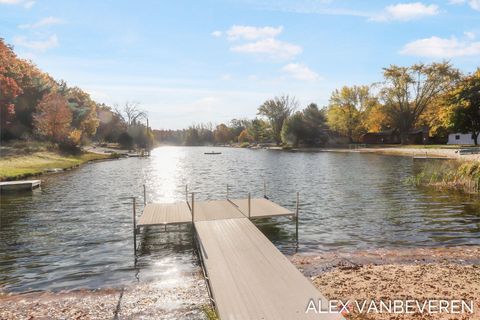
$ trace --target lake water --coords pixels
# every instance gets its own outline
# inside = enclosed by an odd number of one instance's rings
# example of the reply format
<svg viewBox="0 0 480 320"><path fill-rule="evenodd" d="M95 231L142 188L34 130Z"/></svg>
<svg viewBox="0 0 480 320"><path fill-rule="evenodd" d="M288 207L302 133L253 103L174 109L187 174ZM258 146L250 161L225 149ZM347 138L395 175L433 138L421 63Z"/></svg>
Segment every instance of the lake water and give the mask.
<svg viewBox="0 0 480 320"><path fill-rule="evenodd" d="M405 184L405 179L421 166L422 162L410 158L358 153L295 153L267 150L215 148L221 155L203 155L212 148L198 147L163 147L153 150L150 158L133 158L89 164L68 172L42 177L42 188L31 193L2 195L0 218L0 291L56 290L78 288L116 287L140 281L177 278L198 271L197 257L193 249L190 226L171 226L166 234L162 228L150 229L144 236L137 260L133 257L131 196L138 196L141 211L143 189L141 185L146 184L148 201L163 202L181 201L185 199L185 183L196 193L196 199L221 199L225 197L227 183L231 186L231 197L246 197L248 192L260 198L263 194L263 180L267 181L268 194L272 200L288 208L294 208L296 191L300 192L300 216L298 252L309 254L333 250L352 251L357 249L435 246L480 245L480 198L473 196L443 193ZM296 251L295 224L286 217L255 222L284 254L292 254Z"/></svg>

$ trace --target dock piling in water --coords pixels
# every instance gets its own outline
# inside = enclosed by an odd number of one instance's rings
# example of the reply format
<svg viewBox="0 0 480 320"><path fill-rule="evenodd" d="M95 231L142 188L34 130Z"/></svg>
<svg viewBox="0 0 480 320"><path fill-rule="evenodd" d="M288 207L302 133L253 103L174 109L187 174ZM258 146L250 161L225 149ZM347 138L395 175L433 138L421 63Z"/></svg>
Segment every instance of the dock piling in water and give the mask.
<svg viewBox="0 0 480 320"><path fill-rule="evenodd" d="M249 191L248 196L248 216L250 219L251 215L251 194Z"/></svg>
<svg viewBox="0 0 480 320"><path fill-rule="evenodd" d="M194 192L192 192L191 205L192 222L192 224L195 220L194 211Z"/></svg>
<svg viewBox="0 0 480 320"><path fill-rule="evenodd" d="M299 215L299 192L297 192L296 195L296 209L295 214L296 232L296 244L298 250L298 233Z"/></svg>
<svg viewBox="0 0 480 320"><path fill-rule="evenodd" d="M136 257L136 247L137 249L136 242L136 198L134 197L132 197L132 202L133 208L132 212L133 228L133 234L134 250L134 254Z"/></svg>
<svg viewBox="0 0 480 320"><path fill-rule="evenodd" d="M144 204L145 206L147 202L146 197L146 186L147 185L143 184L143 192Z"/></svg>
<svg viewBox="0 0 480 320"><path fill-rule="evenodd" d="M264 178L263 182L264 198L267 199L268 199L267 192L267 187L265 179Z"/></svg>

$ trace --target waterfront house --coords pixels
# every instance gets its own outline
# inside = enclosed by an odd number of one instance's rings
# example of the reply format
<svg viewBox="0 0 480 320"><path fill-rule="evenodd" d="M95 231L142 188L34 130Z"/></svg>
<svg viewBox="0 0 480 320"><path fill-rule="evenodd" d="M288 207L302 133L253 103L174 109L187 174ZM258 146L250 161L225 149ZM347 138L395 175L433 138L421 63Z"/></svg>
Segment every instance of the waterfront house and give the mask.
<svg viewBox="0 0 480 320"><path fill-rule="evenodd" d="M366 144L401 144L401 139L400 132L396 129L390 129L385 131L377 132L370 132L366 133L361 137L361 141ZM415 128L409 131L407 138L408 143L413 144L424 144L428 143L429 139L429 131L428 127L422 127L420 128Z"/></svg>
<svg viewBox="0 0 480 320"><path fill-rule="evenodd" d="M370 132L366 133L361 137L361 141L366 144L399 144L400 142L400 135L397 129L391 129L387 130L378 132Z"/></svg>
<svg viewBox="0 0 480 320"><path fill-rule="evenodd" d="M448 135L448 140L447 144L456 145L474 145L474 140L472 137L472 133L452 133Z"/></svg>

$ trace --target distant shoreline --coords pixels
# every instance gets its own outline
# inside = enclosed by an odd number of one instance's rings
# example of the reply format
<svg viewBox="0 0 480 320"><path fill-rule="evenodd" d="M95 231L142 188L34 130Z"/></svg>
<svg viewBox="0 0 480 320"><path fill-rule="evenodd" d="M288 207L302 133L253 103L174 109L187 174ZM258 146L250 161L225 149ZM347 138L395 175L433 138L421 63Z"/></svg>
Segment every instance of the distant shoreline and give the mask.
<svg viewBox="0 0 480 320"><path fill-rule="evenodd" d="M280 147L268 147L265 149L274 150L278 150L294 152L332 152L355 153L371 153L398 156L406 156L413 157L415 156L428 158L430 157L450 159L455 160L480 161L480 154L464 155L459 155L456 151L461 147L449 147L441 148L417 146L413 147L409 146L402 147L386 146L383 147L379 146L371 146L352 149L342 146L337 147L320 147L298 148L283 149Z"/></svg>

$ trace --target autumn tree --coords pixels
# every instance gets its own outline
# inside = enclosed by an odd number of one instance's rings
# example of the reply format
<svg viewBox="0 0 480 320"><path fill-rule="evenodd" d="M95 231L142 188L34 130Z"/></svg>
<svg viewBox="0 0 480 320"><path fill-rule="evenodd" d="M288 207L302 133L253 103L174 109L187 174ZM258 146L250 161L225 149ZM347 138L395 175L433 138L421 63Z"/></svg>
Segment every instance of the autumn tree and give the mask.
<svg viewBox="0 0 480 320"><path fill-rule="evenodd" d="M377 102L368 106L363 115L363 128L368 132L379 132L390 128L391 126L389 118L385 110L384 106Z"/></svg>
<svg viewBox="0 0 480 320"><path fill-rule="evenodd" d="M6 137L8 127L13 119L15 112L15 100L22 91L16 80L11 76L13 75L11 70L9 70L12 66L16 57L10 47L8 47L0 38L0 132L2 139Z"/></svg>
<svg viewBox="0 0 480 320"><path fill-rule="evenodd" d="M454 129L453 116L454 118L455 105L451 103L450 95L450 91L439 95L435 98L432 101L419 118L418 125L423 126L427 126L429 129L429 135L435 138L436 141L447 142L449 133Z"/></svg>
<svg viewBox="0 0 480 320"><path fill-rule="evenodd" d="M57 93L51 93L44 96L38 105L34 117L35 126L38 134L52 141L59 142L65 140L70 132L70 127L72 119L72 113L68 107L68 103L65 98Z"/></svg>
<svg viewBox="0 0 480 320"><path fill-rule="evenodd" d="M72 113L72 126L81 132L82 138L91 137L96 133L97 128L99 124L99 120L97 116L97 104L91 99L89 94L77 87L66 89L64 95L68 101L68 105Z"/></svg>
<svg viewBox="0 0 480 320"><path fill-rule="evenodd" d="M257 114L265 117L269 120L273 133L273 137L278 146L281 142L281 133L283 125L285 121L292 113L298 106L298 102L295 97L291 97L287 95L283 95L266 101L258 108L258 112Z"/></svg>
<svg viewBox="0 0 480 320"><path fill-rule="evenodd" d="M393 65L384 69L384 80L380 95L383 104L393 126L399 130L402 144L408 143L408 134L416 125L420 117L437 96L447 91L452 85L455 80L459 78L459 72L455 69L447 62L442 63L422 64L416 64L409 67L401 67Z"/></svg>
<svg viewBox="0 0 480 320"><path fill-rule="evenodd" d="M327 114L328 123L331 129L347 137L351 143L352 142L357 139L365 130L363 119L364 112L376 103L376 99L370 94L369 86L357 86L349 87L345 86L338 90L338 89L333 92L330 98Z"/></svg>
<svg viewBox="0 0 480 320"><path fill-rule="evenodd" d="M253 137L250 135L247 129L245 129L239 134L238 138L238 142L241 143L250 143L254 141Z"/></svg>
<svg viewBox="0 0 480 320"><path fill-rule="evenodd" d="M217 125L217 126L214 132L214 138L216 143L223 144L230 142L231 138L231 133L229 129L226 125L222 123L223 124Z"/></svg>
<svg viewBox="0 0 480 320"><path fill-rule="evenodd" d="M13 119L15 114L15 108L14 99L22 92L21 89L13 78L9 77L6 73L6 69L0 64L0 128L1 132L0 134L2 138L6 136L7 131L8 127Z"/></svg>
<svg viewBox="0 0 480 320"><path fill-rule="evenodd" d="M480 133L480 67L474 74L467 76L460 81L450 94L450 101L455 107L453 113L453 126L455 130L464 133L471 133L475 144L478 145L478 137Z"/></svg>
<svg viewBox="0 0 480 320"><path fill-rule="evenodd" d="M34 126L33 121L33 114L38 103L43 96L51 91L56 85L55 81L47 74L40 71L35 65L28 61L20 59L14 53L11 46L8 46L0 37L0 96L1 138L19 138L31 134Z"/></svg>
<svg viewBox="0 0 480 320"><path fill-rule="evenodd" d="M245 130L249 125L249 120L245 119L232 119L230 122L228 127L229 127L231 134L231 135L234 140L238 140L238 138L241 132Z"/></svg>

